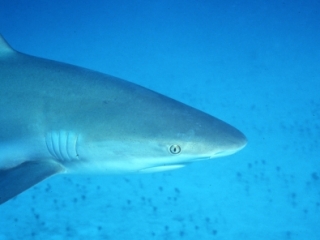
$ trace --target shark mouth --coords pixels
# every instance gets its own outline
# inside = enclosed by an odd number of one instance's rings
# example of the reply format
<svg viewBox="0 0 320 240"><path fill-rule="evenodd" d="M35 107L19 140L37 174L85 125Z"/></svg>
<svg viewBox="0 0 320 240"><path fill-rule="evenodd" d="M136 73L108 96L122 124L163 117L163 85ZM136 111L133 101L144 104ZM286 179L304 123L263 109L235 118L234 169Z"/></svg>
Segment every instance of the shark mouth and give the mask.
<svg viewBox="0 0 320 240"><path fill-rule="evenodd" d="M181 168L185 166L185 164L176 164L172 165L164 165L152 167L139 170L140 173L151 173L155 172L166 171L173 170Z"/></svg>
<svg viewBox="0 0 320 240"><path fill-rule="evenodd" d="M191 163L194 162L211 159L213 157L200 157L192 159L192 161L186 161L174 164L166 164L149 167L141 169L137 172L142 173L151 173L155 172L168 171L177 169L182 168Z"/></svg>

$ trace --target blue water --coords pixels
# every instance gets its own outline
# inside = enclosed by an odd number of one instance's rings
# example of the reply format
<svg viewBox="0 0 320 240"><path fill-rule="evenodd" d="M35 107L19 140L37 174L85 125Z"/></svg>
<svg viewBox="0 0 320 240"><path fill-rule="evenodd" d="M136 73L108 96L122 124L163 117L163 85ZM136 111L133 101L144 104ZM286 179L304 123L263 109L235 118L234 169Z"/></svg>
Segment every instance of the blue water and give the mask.
<svg viewBox="0 0 320 240"><path fill-rule="evenodd" d="M0 206L0 239L9 240L14 239L140 239L306 239L313 240L320 239L320 29L320 2L315 0L271 1L111 1L37 1L1 0L0 15L0 32L15 49L29 54L79 65L123 78L150 88L207 112L235 126L245 133L249 141L248 146L240 152L228 157L197 163L180 170L146 175L94 176L55 176L41 183L10 201Z"/></svg>

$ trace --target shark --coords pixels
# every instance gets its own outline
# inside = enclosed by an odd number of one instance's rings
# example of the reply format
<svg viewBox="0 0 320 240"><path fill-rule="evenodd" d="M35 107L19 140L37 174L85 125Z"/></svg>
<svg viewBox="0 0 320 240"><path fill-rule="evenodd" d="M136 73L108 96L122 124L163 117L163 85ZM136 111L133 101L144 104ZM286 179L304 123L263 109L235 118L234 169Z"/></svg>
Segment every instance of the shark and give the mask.
<svg viewBox="0 0 320 240"><path fill-rule="evenodd" d="M106 74L69 64L28 55L14 50L0 34L0 205L49 177L58 174L88 173L97 174L146 173L170 170L181 168L191 163L229 155L239 151L248 143L243 133L219 119L185 104L136 84Z"/></svg>

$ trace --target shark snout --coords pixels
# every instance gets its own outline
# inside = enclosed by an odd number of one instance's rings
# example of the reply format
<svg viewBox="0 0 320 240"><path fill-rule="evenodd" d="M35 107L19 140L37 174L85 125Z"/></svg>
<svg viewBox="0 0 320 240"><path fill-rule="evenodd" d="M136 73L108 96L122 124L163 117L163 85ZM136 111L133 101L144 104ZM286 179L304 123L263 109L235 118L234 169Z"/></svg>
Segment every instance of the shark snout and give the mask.
<svg viewBox="0 0 320 240"><path fill-rule="evenodd" d="M237 131L238 133L236 134L235 139L235 147L237 151L240 150L246 146L248 141L247 140L246 136L241 132L238 129Z"/></svg>
<svg viewBox="0 0 320 240"><path fill-rule="evenodd" d="M232 129L225 134L224 139L221 139L220 143L224 143L222 147L221 145L221 151L215 153L213 157L217 157L230 155L235 153L239 151L244 148L247 144L247 142L248 142L246 137L243 133L236 129L232 127Z"/></svg>

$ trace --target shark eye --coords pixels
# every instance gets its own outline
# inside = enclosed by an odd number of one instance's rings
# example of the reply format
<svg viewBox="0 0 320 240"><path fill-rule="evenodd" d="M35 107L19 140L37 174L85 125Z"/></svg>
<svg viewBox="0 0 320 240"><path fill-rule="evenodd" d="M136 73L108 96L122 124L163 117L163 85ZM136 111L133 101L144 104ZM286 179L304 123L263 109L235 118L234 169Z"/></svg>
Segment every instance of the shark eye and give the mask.
<svg viewBox="0 0 320 240"><path fill-rule="evenodd" d="M171 150L169 151L173 154L179 154L181 151L181 147L180 146L175 144L176 145L171 145L169 150Z"/></svg>

